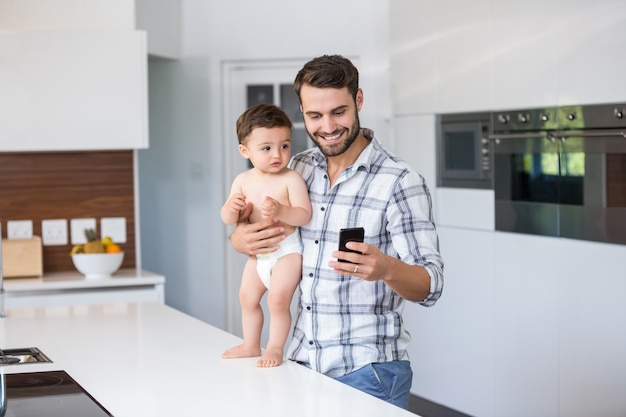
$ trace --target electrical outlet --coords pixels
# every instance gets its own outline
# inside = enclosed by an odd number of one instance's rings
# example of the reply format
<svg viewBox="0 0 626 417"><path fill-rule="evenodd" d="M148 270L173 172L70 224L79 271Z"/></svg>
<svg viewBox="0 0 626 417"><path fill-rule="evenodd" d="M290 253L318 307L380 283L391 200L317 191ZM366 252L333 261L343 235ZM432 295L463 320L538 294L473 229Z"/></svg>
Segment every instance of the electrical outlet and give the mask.
<svg viewBox="0 0 626 417"><path fill-rule="evenodd" d="M42 242L44 246L59 246L68 244L68 235L67 231L68 227L67 220L65 219L48 219L46 220L42 220L41 224L42 228Z"/></svg>
<svg viewBox="0 0 626 417"><path fill-rule="evenodd" d="M33 224L32 220L25 220L13 221L9 220L7 223L7 235L8 239L28 239L32 238L33 234Z"/></svg>
<svg viewBox="0 0 626 417"><path fill-rule="evenodd" d="M124 217L119 217L115 218L101 218L100 222L101 232L101 237L109 237L116 243L126 243L126 221Z"/></svg>
<svg viewBox="0 0 626 417"><path fill-rule="evenodd" d="M83 244L87 242L85 235L85 229L96 229L96 218L84 218L82 219L70 219L71 237L71 243L74 245L79 244Z"/></svg>

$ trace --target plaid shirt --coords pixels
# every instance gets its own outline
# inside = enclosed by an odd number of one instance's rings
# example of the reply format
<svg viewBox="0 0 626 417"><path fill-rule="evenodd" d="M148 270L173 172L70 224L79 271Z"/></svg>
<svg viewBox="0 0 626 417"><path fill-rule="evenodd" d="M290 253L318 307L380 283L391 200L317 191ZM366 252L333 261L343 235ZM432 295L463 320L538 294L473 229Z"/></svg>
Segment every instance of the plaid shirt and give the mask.
<svg viewBox="0 0 626 417"><path fill-rule="evenodd" d="M431 307L441 295L443 284L443 261L438 250L438 238L433 220L431 198L423 178L407 164L384 150L370 129L363 129L363 133L371 142L362 152L353 166L342 172L335 185L330 189L325 156L315 147L293 157L291 166L303 176L309 190L313 214L309 224L300 228L304 249L300 300L292 340L287 353L289 359L300 362L331 377L339 377L371 363L408 359L407 347L411 337L404 327L402 317L404 300L380 280L372 282L337 274L328 265L332 252L338 248L338 235L341 228L362 226L365 230L365 242L379 248L383 253L397 258L408 264L424 266L431 276L430 293L420 304Z"/></svg>

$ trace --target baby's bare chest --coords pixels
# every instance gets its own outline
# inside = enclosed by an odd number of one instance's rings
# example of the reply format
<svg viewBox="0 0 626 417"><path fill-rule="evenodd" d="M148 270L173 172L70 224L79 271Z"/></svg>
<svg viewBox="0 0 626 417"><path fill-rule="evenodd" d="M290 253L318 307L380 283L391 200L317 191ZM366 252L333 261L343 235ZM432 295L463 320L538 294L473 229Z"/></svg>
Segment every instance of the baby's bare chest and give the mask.
<svg viewBox="0 0 626 417"><path fill-rule="evenodd" d="M254 221L254 218L260 219L261 215L260 210L265 198L269 196L284 205L290 206L288 187L285 181L269 181L262 184L246 184L242 187L242 191L246 198L246 202L251 202L253 206L252 216L251 220Z"/></svg>

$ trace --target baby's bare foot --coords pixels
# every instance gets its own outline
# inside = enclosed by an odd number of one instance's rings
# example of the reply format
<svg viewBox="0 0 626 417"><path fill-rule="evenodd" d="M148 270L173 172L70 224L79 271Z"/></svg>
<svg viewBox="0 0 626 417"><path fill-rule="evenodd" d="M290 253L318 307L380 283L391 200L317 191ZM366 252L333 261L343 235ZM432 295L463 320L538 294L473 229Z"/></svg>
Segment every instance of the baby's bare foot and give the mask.
<svg viewBox="0 0 626 417"><path fill-rule="evenodd" d="M275 367L280 365L283 361L283 351L280 349L267 349L263 355L257 363L257 367Z"/></svg>
<svg viewBox="0 0 626 417"><path fill-rule="evenodd" d="M236 346L229 349L222 353L221 357L225 359L238 358L252 357L256 357L261 355L261 351L260 347L251 347L241 344L243 345Z"/></svg>

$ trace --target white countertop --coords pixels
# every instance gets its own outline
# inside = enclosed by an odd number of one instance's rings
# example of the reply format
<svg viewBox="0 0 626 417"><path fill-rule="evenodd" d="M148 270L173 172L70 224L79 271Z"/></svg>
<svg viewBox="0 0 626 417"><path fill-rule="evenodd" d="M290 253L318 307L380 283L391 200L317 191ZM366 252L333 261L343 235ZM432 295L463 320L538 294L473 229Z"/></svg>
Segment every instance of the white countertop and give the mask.
<svg viewBox="0 0 626 417"><path fill-rule="evenodd" d="M0 347L7 348L37 347L54 363L12 365L1 368L6 373L64 370L116 417L203 416L211 415L232 416L304 417L309 416L339 417L352 416L416 416L409 412L384 402L306 368L288 361L276 368L256 368L256 358L223 360L220 355L225 349L241 342L238 338L167 306L157 303L90 305L7 310L7 317L0 320Z"/></svg>
<svg viewBox="0 0 626 417"><path fill-rule="evenodd" d="M4 280L4 288L7 293L26 291L78 289L130 286L160 284L164 284L165 277L145 270L129 269L120 269L109 278L87 279L82 274L77 271L46 273L43 277L27 278L8 278Z"/></svg>

